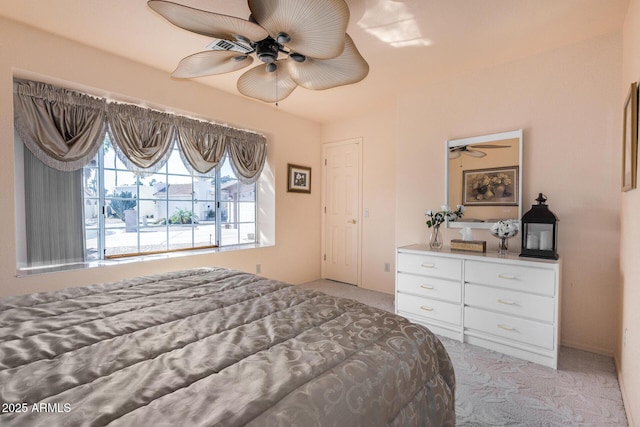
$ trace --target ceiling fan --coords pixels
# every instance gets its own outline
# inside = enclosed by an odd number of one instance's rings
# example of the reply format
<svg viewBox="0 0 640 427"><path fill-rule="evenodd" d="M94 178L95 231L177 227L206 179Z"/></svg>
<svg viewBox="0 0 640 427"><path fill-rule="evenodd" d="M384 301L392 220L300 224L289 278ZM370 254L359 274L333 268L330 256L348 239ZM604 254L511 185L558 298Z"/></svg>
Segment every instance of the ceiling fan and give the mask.
<svg viewBox="0 0 640 427"><path fill-rule="evenodd" d="M459 157L463 154L473 157L480 158L488 155L484 152L476 149L477 148L487 149L500 148L508 148L508 146L500 145L484 144L482 145L473 145L473 150L467 145L463 145L449 148L449 158L454 159Z"/></svg>
<svg viewBox="0 0 640 427"><path fill-rule="evenodd" d="M247 0L251 14L248 20L206 11L163 0L149 0L149 7L173 24L188 31L214 38L213 42L207 46L208 50L188 56L180 61L172 76L178 78L192 78L231 72L247 67L254 62L254 54L263 63L248 70L239 77L236 88L244 95L267 102L277 102L289 96L298 85L316 91L359 82L367 76L369 67L346 31L349 18L349 9L344 0Z"/></svg>

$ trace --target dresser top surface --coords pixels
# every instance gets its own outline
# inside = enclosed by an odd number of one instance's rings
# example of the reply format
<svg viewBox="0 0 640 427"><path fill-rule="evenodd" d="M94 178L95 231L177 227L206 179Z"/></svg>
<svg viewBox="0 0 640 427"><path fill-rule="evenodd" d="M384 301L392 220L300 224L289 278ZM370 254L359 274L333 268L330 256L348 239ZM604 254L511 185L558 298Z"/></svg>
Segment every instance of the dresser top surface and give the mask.
<svg viewBox="0 0 640 427"><path fill-rule="evenodd" d="M436 256L448 257L460 259L479 260L501 262L525 265L531 265L531 263L540 264L550 267L560 265L560 260L550 260L538 258L525 257L521 257L516 253L510 253L505 256L500 254L496 251L488 251L484 253L467 251L458 251L445 247L439 250L432 249L427 244L415 244L411 245L399 247L397 251L408 253L415 253Z"/></svg>

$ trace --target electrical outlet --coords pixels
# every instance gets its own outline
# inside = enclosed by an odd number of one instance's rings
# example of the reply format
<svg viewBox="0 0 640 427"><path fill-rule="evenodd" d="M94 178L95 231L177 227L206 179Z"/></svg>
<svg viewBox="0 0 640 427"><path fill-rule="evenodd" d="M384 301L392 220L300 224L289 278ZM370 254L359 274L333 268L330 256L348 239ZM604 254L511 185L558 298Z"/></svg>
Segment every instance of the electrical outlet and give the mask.
<svg viewBox="0 0 640 427"><path fill-rule="evenodd" d="M385 263L384 266L384 271L386 272L390 272L390 263Z"/></svg>
<svg viewBox="0 0 640 427"><path fill-rule="evenodd" d="M261 264L256 264L256 273L259 274L261 273Z"/></svg>

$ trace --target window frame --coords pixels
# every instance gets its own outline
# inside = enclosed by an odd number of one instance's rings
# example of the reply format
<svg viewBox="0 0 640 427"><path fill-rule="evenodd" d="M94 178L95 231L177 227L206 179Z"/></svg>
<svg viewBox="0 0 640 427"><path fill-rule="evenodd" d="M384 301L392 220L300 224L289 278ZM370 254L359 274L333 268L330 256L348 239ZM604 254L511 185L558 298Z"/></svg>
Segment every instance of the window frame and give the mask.
<svg viewBox="0 0 640 427"><path fill-rule="evenodd" d="M99 202L97 226L86 227L86 211L84 228L85 236L85 263L109 261L181 252L198 251L225 248L249 244L258 245L258 187L257 182L248 185L252 188L253 200L249 201L231 200L222 200L222 170L226 167L232 179L236 181L238 188L243 185L227 162L231 161L226 153L216 168L214 177L204 178L199 178L183 171L172 173L169 168L170 160L161 168L151 176L162 175L167 185L171 185L171 177L188 178L191 189L191 197L190 201L172 198L168 191L164 199L157 199L152 201L165 203L165 223L166 245L165 249L143 251L141 240L141 219L140 210L136 209L136 221L138 225L135 230L137 252L123 252L115 254L107 254L107 226L106 221L109 201L115 196L108 196L109 189L105 188L105 172L129 172L119 159L114 151L116 158L113 166L105 164L105 145L110 144L112 150L116 150L107 135L96 156L95 167L92 163L82 169L92 168L96 170ZM191 242L189 247L177 247L171 248L171 225L168 221L172 214L169 210L172 202L177 203L190 203L192 214L197 215L197 206L200 201L197 197L195 186L198 179L214 180L214 200L204 198L203 202L212 202L215 206L215 242L210 245L197 246L197 223L190 223ZM232 239L230 243L225 243L223 236L223 222L221 205L228 202L238 213L242 205L253 204L252 221L242 221L236 217L233 222L225 221L225 225L230 224L236 232L236 237ZM90 258L89 249L86 245L86 231L96 229L97 234L97 259ZM134 199L137 201L136 208L140 206L141 201L148 201L152 199L140 198L140 180L136 178ZM249 224L254 239L247 242L241 242L241 227L246 229ZM181 161L178 144L173 144L171 156L179 156L177 161ZM86 200L95 200L95 197L86 197L87 192L83 190L83 211L87 207ZM122 227L114 228L126 228L126 223Z"/></svg>
<svg viewBox="0 0 640 427"><path fill-rule="evenodd" d="M231 138L231 148L225 148L225 158L218 167L229 161L232 171L238 170L247 175L242 180L252 181L253 195L253 209L251 221L236 220L234 224L236 235L231 243L225 243L218 231L216 241L220 246L212 249L191 248L187 251L168 251L158 255L134 255L116 260L104 259L104 243L96 244L98 253L96 257L88 257L85 212L90 208L97 220L88 227L103 234L106 227L103 209L105 205L104 174L96 178L96 184L100 189L94 198L98 201L90 206L86 206L88 195L84 194L85 183L81 174L77 179L80 189L80 217L78 223L80 237L73 237L82 243L83 253L78 261L56 260L54 255L40 265L33 264L27 253L27 226L25 200L25 149L34 154L33 144L38 145L38 138L23 132L14 124L14 175L15 207L14 211L16 276L21 277L43 273L91 268L133 262L167 259L180 256L253 249L274 246L276 238L275 220L276 210L276 194L275 171L269 159L273 162L273 153L267 150L266 137L254 131L227 126L187 116L180 116L131 104L131 100L121 101L111 98L107 99L102 91L96 90L88 97L96 98L107 111L120 111L123 106L132 105L144 113L150 110L152 116L173 117L176 121L171 146L175 146L178 131L183 125L194 129L199 128L200 121L212 134ZM85 89L57 87L48 83L24 81L14 76L14 94L23 93L15 89L23 87L25 82L43 85L43 99L49 101L52 93L87 95ZM249 150L255 148L243 145L254 143L258 144L255 149L256 158L260 160L259 169L253 170L236 157L239 144ZM251 231L255 233L242 238L245 231L240 228L252 223ZM216 208L216 225L221 228L223 223ZM49 159L41 159L36 152L35 157L47 165ZM14 122L18 115L14 101ZM244 206L241 202L237 207L241 212ZM40 223L49 224L47 218ZM239 180L234 172L230 175ZM222 199L218 193L215 200ZM81 163L85 164L88 159L83 159ZM192 247L195 241L192 236ZM108 119L106 125L111 126Z"/></svg>

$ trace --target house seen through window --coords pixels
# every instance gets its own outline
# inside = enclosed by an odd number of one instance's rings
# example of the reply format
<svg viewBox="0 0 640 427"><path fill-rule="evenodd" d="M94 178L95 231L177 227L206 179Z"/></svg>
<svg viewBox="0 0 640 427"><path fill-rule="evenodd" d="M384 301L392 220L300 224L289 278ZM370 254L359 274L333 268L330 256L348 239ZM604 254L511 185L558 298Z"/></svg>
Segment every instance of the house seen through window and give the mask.
<svg viewBox="0 0 640 427"><path fill-rule="evenodd" d="M185 167L176 144L171 152L167 162L161 169L151 175L139 176L128 170L120 160L107 137L95 158L83 171L85 256L87 261L145 254L251 243L256 241L256 184L242 184L233 173L226 156L214 177L206 178L193 177Z"/></svg>

